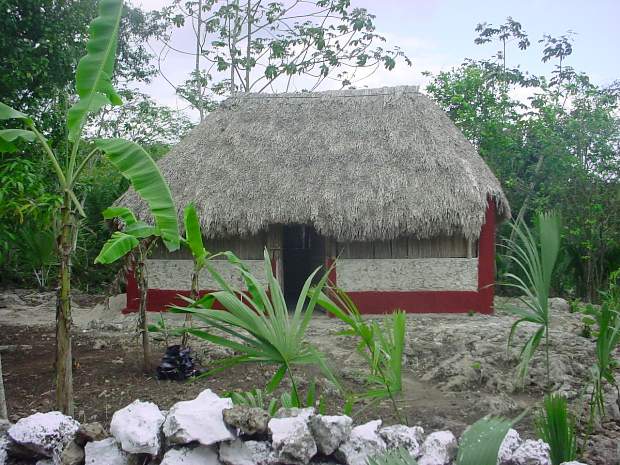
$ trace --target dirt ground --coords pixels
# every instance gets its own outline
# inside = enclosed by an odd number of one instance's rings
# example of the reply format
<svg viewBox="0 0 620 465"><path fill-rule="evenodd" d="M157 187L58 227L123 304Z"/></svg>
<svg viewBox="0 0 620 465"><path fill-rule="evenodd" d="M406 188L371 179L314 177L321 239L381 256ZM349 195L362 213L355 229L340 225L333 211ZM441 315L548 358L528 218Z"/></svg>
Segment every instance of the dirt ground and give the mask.
<svg viewBox="0 0 620 465"><path fill-rule="evenodd" d="M411 424L419 424L428 430L449 429L458 435L467 426L486 414L514 417L527 408L535 408L542 398L544 378L541 356L535 358L523 390L515 382L516 352L527 336L529 329L517 334L514 351L506 351L506 340L513 318L499 311L496 315L408 315L406 361L403 376L405 391L399 406ZM79 421L99 421L107 425L114 411L137 399L153 401L165 410L178 401L191 399L207 387L221 394L230 391L245 391L264 387L274 371L273 365L246 365L227 370L212 377L188 382L159 381L152 373L143 374L139 348L135 335L135 316L121 316L117 308L107 308L101 296L76 296L74 304L74 375L76 416ZM14 421L38 411L52 411L54 395L52 388L54 353L54 294L25 290L11 290L0 293L0 346L4 346L2 361L10 421ZM552 377L556 383L555 389L566 394L577 410L583 404L585 379L592 360L594 341L580 336L581 324L580 317L569 313L563 302L559 301L554 306L552 340ZM365 382L363 361L356 352L354 339L336 334L345 327L336 320L317 313L308 332L309 341L322 351L339 378L350 390L363 391ZM609 416L600 427L588 448L589 463L606 464L620 463L620 413L617 399L612 397L608 408ZM332 385L310 369L299 370L297 377L306 381L316 378L319 392L326 399L329 412L338 413L344 403ZM356 423L381 417L386 424L399 422L388 402L375 406L353 410ZM194 340L195 357L200 367L208 369L217 360L229 355L224 349ZM517 427L524 437L534 436L531 413ZM157 365L165 349L165 342L154 340L152 364ZM181 324L177 315L167 317L168 325Z"/></svg>

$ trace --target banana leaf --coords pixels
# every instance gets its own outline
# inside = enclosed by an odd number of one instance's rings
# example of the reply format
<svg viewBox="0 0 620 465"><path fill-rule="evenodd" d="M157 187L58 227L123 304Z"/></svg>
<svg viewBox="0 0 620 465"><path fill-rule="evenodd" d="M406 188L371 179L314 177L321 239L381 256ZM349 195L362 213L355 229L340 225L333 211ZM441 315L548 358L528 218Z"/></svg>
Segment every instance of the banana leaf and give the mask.
<svg viewBox="0 0 620 465"><path fill-rule="evenodd" d="M154 219L158 230L168 250L173 251L180 248L180 236L175 205L170 190L157 165L146 151L137 144L121 139L113 139L105 140L99 139L94 142L97 147L102 150L113 165L120 171L123 176L129 180L136 191L146 202Z"/></svg>
<svg viewBox="0 0 620 465"><path fill-rule="evenodd" d="M36 138L35 134L31 131L22 129L5 129L0 131L0 153L4 152L6 153L18 151L19 147L18 142L20 141L33 142Z"/></svg>
<svg viewBox="0 0 620 465"><path fill-rule="evenodd" d="M123 0L100 0L99 5L99 15L91 23L89 29L89 40L86 46L87 54L79 60L76 72L76 89L80 100L69 109L67 116L67 124L69 132L69 139L75 142L79 135L89 112L95 112L107 104L119 105L123 102L111 83L114 68L120 24L123 8Z"/></svg>
<svg viewBox="0 0 620 465"><path fill-rule="evenodd" d="M107 264L112 263L123 257L137 246L139 242L137 238L131 235L126 234L122 232L115 232L109 240L105 243L95 261L95 263Z"/></svg>
<svg viewBox="0 0 620 465"><path fill-rule="evenodd" d="M185 242L189 248L199 268L203 268L208 253L204 247L202 239L202 233L197 213L194 204L189 203L184 210L184 222L186 238Z"/></svg>

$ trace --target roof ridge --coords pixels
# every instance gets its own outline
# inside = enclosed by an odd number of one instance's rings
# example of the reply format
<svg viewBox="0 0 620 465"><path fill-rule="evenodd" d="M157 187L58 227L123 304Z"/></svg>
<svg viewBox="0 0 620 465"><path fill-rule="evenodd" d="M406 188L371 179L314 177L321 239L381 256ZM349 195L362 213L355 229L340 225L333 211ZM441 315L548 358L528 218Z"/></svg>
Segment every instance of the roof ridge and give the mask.
<svg viewBox="0 0 620 465"><path fill-rule="evenodd" d="M336 97L362 97L386 95L406 94L415 93L420 93L418 85L403 85L399 86L387 86L376 88L348 89L338 90L330 90L314 92L270 93L242 93L225 99L222 103L232 100L251 99L292 98L313 98Z"/></svg>

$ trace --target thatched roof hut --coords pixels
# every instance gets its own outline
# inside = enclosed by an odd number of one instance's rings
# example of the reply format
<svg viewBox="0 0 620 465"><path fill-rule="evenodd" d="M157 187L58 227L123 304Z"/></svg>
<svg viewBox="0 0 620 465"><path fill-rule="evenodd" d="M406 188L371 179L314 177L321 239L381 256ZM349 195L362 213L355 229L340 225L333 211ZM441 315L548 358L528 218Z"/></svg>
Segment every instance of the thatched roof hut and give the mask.
<svg viewBox="0 0 620 465"><path fill-rule="evenodd" d="M477 238L484 221L488 198L494 199L499 215L509 216L509 207L498 181L473 147L439 107L413 87L388 88L287 94L250 94L228 99L159 163L180 210L189 202L195 202L206 236L254 234L272 224L311 224L321 234L343 240L381 240L406 235L424 237L461 232L469 239ZM133 193L121 201L143 215L148 211Z"/></svg>
<svg viewBox="0 0 620 465"><path fill-rule="evenodd" d="M421 259L460 258L478 261L471 250L477 243L489 214L489 206L502 218L509 217L509 206L498 181L474 148L441 109L415 87L388 88L288 94L248 94L227 99L166 156L159 164L180 210L191 201L196 204L206 238L251 238L260 250L265 244L276 250L284 250L287 238L282 233L270 242L267 232L276 227L302 225L323 241L323 258L342 254L343 259L417 259L416 266L422 266ZM118 202L134 209L142 217L149 215L146 206L130 191ZM449 238L453 245L432 246L434 238ZM426 284L412 288L405 284L405 290L425 290ZM279 270L286 282L287 265ZM424 240L431 252L421 252ZM390 244L388 254L378 244ZM359 251L359 244L366 244L367 251ZM244 258L257 258L251 254Z"/></svg>

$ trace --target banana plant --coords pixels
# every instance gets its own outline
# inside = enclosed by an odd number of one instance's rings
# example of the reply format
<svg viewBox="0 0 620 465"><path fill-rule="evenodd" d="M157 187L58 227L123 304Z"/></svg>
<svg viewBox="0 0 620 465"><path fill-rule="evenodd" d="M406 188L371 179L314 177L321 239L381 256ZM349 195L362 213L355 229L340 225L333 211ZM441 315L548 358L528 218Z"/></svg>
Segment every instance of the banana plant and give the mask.
<svg viewBox="0 0 620 465"><path fill-rule="evenodd" d="M74 190L84 170L97 155L104 153L108 159L131 183L136 191L151 208L168 250L177 250L180 244L175 208L161 208L162 201L171 195L156 165L149 155L137 145L120 139L95 141L87 155L82 156L83 130L89 116L107 105L121 105L122 101L112 83L123 4L122 0L100 0L98 15L90 24L86 55L80 59L76 70L75 85L78 96L76 103L67 111L67 141L61 142L58 148L53 146L37 128L32 117L0 102L0 120L13 120L19 123L18 127L0 130L0 151L9 152L19 151L23 143L38 143L49 161L57 181L62 200L59 215L60 232L57 242L57 251L59 258L59 290L57 298L56 325L56 360L55 364L56 408L69 415L74 414L73 395L71 336L71 259L74 252L78 232L76 215L85 216L83 207ZM66 158L62 152L63 146L70 148Z"/></svg>
<svg viewBox="0 0 620 465"><path fill-rule="evenodd" d="M191 282L191 291L190 298L194 301L198 300L199 296L199 275L205 266L210 253L205 249L202 238L202 232L195 206L192 202L184 210L184 218L185 236L183 242L191 252L193 259L193 268ZM185 328L191 328L192 324L192 314L188 312L185 316ZM185 347L188 345L189 331L184 331L182 337L181 346Z"/></svg>
<svg viewBox="0 0 620 465"><path fill-rule="evenodd" d="M143 370L148 373L151 369L150 358L150 348L146 315L147 307L148 283L148 270L146 264L146 259L151 248L158 238L163 238L162 231L160 225L153 226L138 220L132 211L124 207L111 207L103 211L103 217L108 220L119 219L124 223L124 229L114 232L112 236L103 246L99 254L95 259L95 263L108 264L115 262L124 257L131 256L133 260L133 268L139 291L138 332L142 338L143 358ZM174 209L172 198L162 199L160 206Z"/></svg>

